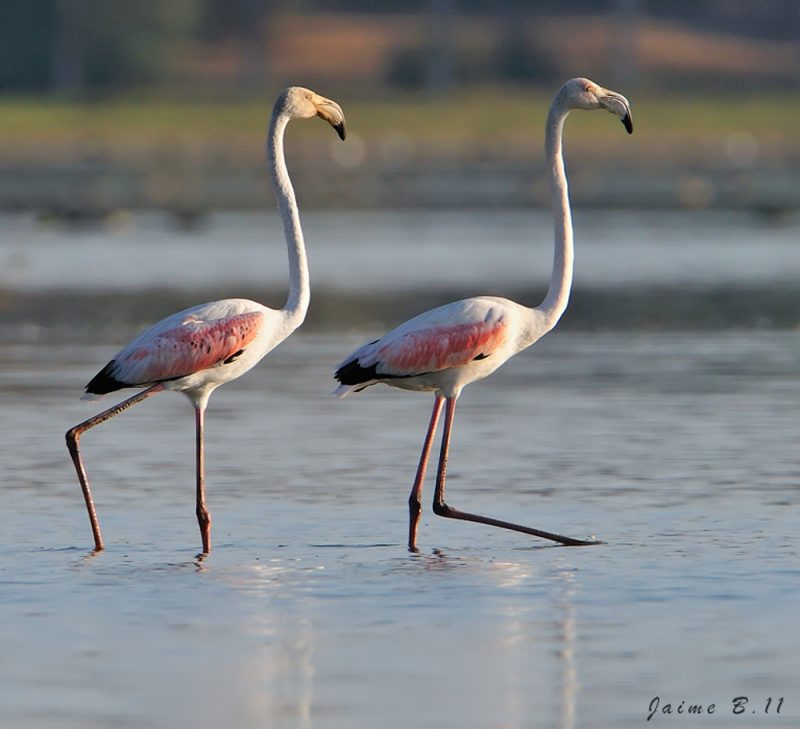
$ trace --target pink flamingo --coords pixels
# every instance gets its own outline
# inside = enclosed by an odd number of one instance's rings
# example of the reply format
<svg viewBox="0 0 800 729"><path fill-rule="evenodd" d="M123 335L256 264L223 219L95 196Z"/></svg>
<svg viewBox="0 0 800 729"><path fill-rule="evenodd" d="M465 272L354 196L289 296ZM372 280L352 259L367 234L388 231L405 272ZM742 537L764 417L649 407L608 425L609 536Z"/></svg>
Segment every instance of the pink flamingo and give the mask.
<svg viewBox="0 0 800 729"><path fill-rule="evenodd" d="M319 116L333 126L343 141L346 135L344 113L337 103L302 87L289 87L278 96L271 116L267 144L268 162L286 238L289 257L290 287L286 305L280 310L271 309L257 302L244 299L225 299L189 308L166 318L152 326L117 354L87 385L84 399L92 399L123 388L142 387L146 389L70 429L66 434L66 441L84 494L97 552L104 548L103 541L87 477L78 448L80 436L85 432L157 393L167 390L183 392L193 404L196 418L196 510L204 553L210 552L210 517L205 497L204 450L204 415L210 395L219 386L244 374L303 323L310 300L308 267L298 207L286 166L283 145L284 133L289 120Z"/></svg>
<svg viewBox="0 0 800 729"><path fill-rule="evenodd" d="M546 126L545 148L554 214L555 248L551 281L544 301L537 308L529 308L504 298L488 296L465 299L430 310L402 324L381 338L362 346L340 364L334 375L340 384L334 393L341 397L380 382L403 390L434 391L434 406L409 500L410 516L408 549L415 552L423 482L430 452L443 404L447 404L433 504L434 513L441 516L486 524L522 532L568 545L597 544L596 540L585 541L458 510L445 504L445 475L456 402L464 386L488 376L512 356L528 347L553 328L567 307L573 272L573 234L567 182L562 153L563 123L572 109L605 109L620 118L629 134L633 132L629 103L625 98L584 78L574 78L563 85L552 102Z"/></svg>

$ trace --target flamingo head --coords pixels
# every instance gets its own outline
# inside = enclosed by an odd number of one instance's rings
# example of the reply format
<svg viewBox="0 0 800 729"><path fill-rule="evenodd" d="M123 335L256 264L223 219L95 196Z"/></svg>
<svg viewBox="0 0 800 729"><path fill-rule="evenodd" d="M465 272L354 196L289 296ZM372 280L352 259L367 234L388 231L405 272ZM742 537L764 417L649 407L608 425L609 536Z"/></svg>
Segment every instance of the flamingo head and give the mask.
<svg viewBox="0 0 800 729"><path fill-rule="evenodd" d="M304 87L295 86L285 89L279 97L277 104L282 105L284 112L291 118L309 118L318 116L328 122L336 131L340 138L344 140L346 136L346 130L344 113L339 104L316 93Z"/></svg>
<svg viewBox="0 0 800 729"><path fill-rule="evenodd" d="M567 105L571 108L578 109L591 110L603 108L618 117L630 135L633 131L633 126L630 105L627 99L620 94L602 87L587 78L573 78L563 86L561 92L566 95Z"/></svg>

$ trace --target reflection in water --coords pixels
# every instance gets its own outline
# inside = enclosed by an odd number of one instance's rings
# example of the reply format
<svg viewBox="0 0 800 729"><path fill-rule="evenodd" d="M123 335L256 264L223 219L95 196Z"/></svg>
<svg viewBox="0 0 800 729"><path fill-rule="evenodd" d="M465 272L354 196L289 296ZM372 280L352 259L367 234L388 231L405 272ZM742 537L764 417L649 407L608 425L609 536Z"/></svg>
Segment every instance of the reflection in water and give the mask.
<svg viewBox="0 0 800 729"><path fill-rule="evenodd" d="M559 639L561 646L560 654L561 672L561 712L560 729L575 729L576 703L579 686L575 661L576 615L574 600L576 588L574 571L563 569L557 573L559 581L563 587L563 592L557 604L559 611L563 613L563 618L560 622L560 630Z"/></svg>
<svg viewBox="0 0 800 729"><path fill-rule="evenodd" d="M556 620L537 621L534 613L538 603L510 603L504 610L503 638L498 642L504 655L502 662L507 669L507 683L510 688L506 702L511 727L522 729L531 724L528 671L530 667L529 653L537 641L546 643L551 641L558 647L554 652L558 659L560 684L556 689L560 699L558 724L559 729L575 729L577 695L579 686L575 661L576 613L574 602L576 587L574 570L562 567L546 582L560 589L560 594L555 598L552 608ZM492 573L501 589L510 590L528 584L534 579L543 579L529 564L504 562L493 564ZM537 625L553 626L553 636L537 635Z"/></svg>
<svg viewBox="0 0 800 729"><path fill-rule="evenodd" d="M219 677L235 695L236 726L257 727L267 717L286 726L308 729L319 716L356 711L379 714L382 708L373 705L387 690L402 704L407 696L423 696L440 681L429 675L432 665L456 663L444 672L449 683L465 692L461 708L438 706L429 717L435 719L439 709L459 725L480 726L485 718L510 729L531 727L532 713L543 717L542 706L558 710L557 727L575 729L578 682L575 660L576 620L576 575L572 568L561 566L545 575L535 561L490 561L435 550L398 559L373 587L381 611L371 602L363 615L347 583L336 589L327 586L321 566L277 559L215 574L216 579L247 597L253 611L241 618L236 630L249 642L244 658L235 662ZM441 631L453 618L450 607L434 598L448 583L457 594L456 601L472 601L474 608L496 616L493 630L484 636L480 630L442 641ZM357 664L358 650L341 644L350 636L358 642L370 640L372 620L397 637L384 665L377 665L367 649L367 663ZM391 589L398 580L407 582L424 575L406 605ZM517 599L538 582L544 591L557 590L545 608L539 599ZM416 665L416 670L395 675L391 664ZM432 639L421 644L408 638L410 628ZM327 650L318 646L318 624L325 625ZM378 681L374 698L361 689ZM359 627L341 618L348 613L349 606ZM491 579L482 589L471 580ZM330 655L331 640L341 651ZM443 649L454 655L445 657L438 652Z"/></svg>
<svg viewBox="0 0 800 729"><path fill-rule="evenodd" d="M253 656L241 665L238 683L248 688L243 698L242 719L239 723L248 726L257 726L267 716L278 722L288 722L290 726L306 729L312 725L312 712L314 696L314 628L311 619L302 615L284 616L277 620L275 614L265 613L253 617L253 621L247 629L252 632L253 638L263 642L263 646L255 651Z"/></svg>
<svg viewBox="0 0 800 729"><path fill-rule="evenodd" d="M534 604L515 603L505 605L502 610L504 621L500 627L501 637L498 643L502 655L500 663L504 666L506 674L504 682L507 688L505 703L509 725L515 729L521 729L529 724L530 720L528 713L530 688L529 683L527 655L541 638L536 631L537 622L534 612L535 608ZM517 563L503 562L492 565L491 573L501 590L513 589L532 579L532 571L530 566Z"/></svg>
<svg viewBox="0 0 800 729"><path fill-rule="evenodd" d="M282 725L304 729L312 726L312 711L314 707L314 679L315 631L309 601L286 597L303 573L314 573L315 569L305 569L294 563L273 559L270 563L239 566L234 572L222 571L216 577L227 585L247 596L252 611L243 617L236 627L237 638L247 643L247 647L220 679L235 698L230 709L232 713L218 725L253 727L269 726L273 720Z"/></svg>

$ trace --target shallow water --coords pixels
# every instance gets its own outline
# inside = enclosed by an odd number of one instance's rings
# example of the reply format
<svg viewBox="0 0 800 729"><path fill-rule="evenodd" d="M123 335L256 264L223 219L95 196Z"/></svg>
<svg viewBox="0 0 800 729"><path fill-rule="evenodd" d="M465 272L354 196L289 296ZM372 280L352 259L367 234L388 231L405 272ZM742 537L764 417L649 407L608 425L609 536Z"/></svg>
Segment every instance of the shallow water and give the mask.
<svg viewBox="0 0 800 729"><path fill-rule="evenodd" d="M545 214L491 211L484 213L316 213L305 216L315 289L309 324L244 378L214 393L208 415L207 465L214 551L201 561L193 500L193 416L188 402L173 393L161 395L87 434L81 443L108 549L91 556L91 532L62 434L100 406L78 400L84 384L142 324L209 296L259 295L266 279L281 304L286 263L274 216L219 216L206 229L185 233L143 217L113 219L103 229L64 229L21 216L0 218L0 379L3 525L0 548L0 728L77 729L448 727L487 729L668 726L800 726L799 553L800 349L796 289L800 266L796 220L773 226L741 214L578 213L576 290L560 328L488 379L467 388L459 404L449 469L448 500L455 506L578 537L598 536L605 545L568 549L514 533L432 516L428 483L417 555L406 553L407 499L431 405L430 396L376 388L341 402L330 397L332 367L354 347L438 295L488 293L537 295L551 264L550 224Z"/></svg>
<svg viewBox="0 0 800 729"><path fill-rule="evenodd" d="M377 388L342 402L329 398L330 366L361 337L297 335L247 376L214 394L208 416L208 475L215 551L201 562L193 505L193 421L188 403L170 392L85 435L83 448L108 549L92 557L90 528L62 439L65 428L95 411L76 396L107 353L108 347L8 346L3 349L1 394L4 410L4 525L0 554L0 726L15 727L408 727L632 727L646 725L651 702L716 704L713 716L655 715L649 724L665 726L797 726L800 719L799 551L798 529L800 346L795 332L553 334L463 395L456 422L448 494L453 505L577 536L597 535L607 544L583 548L554 547L524 535L436 518L425 508L417 556L405 552L406 500L431 403L427 396ZM733 716L733 700L747 696L746 713Z"/></svg>
<svg viewBox="0 0 800 729"><path fill-rule="evenodd" d="M286 255L279 218L271 214L214 214L199 229L182 230L160 215L120 214L97 226L82 229L42 223L30 215L0 215L0 285L20 291L48 289L105 290L117 291L167 288L189 290L235 285L269 291L285 289ZM482 291L546 288L552 260L553 226L549 210L425 211L309 211L302 216L314 288L376 293L387 290L443 290L478 287ZM800 276L800 219L796 215L774 220L744 212L628 211L577 210L574 214L576 249L575 289L673 286L794 284Z"/></svg>

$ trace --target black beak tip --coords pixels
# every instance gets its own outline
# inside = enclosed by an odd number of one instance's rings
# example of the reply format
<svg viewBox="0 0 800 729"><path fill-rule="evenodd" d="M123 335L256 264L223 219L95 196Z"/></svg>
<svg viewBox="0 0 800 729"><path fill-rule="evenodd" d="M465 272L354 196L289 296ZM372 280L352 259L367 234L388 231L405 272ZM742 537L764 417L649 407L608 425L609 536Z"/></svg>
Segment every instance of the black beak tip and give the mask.
<svg viewBox="0 0 800 729"><path fill-rule="evenodd" d="M633 134L633 126L632 119L630 114L626 114L621 120L628 134Z"/></svg>
<svg viewBox="0 0 800 729"><path fill-rule="evenodd" d="M340 139L343 141L346 139L346 129L344 121L343 121L338 124L334 125L334 129L335 129Z"/></svg>

